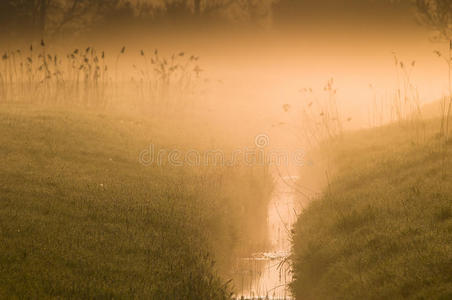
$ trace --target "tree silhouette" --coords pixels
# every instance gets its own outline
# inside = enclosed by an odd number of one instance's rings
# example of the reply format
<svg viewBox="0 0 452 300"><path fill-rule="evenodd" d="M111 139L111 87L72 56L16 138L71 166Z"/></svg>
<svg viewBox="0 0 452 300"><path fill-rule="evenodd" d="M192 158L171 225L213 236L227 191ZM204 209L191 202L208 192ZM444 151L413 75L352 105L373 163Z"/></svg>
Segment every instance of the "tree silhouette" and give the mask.
<svg viewBox="0 0 452 300"><path fill-rule="evenodd" d="M444 38L448 40L452 40L452 0L416 0L416 5L419 15L421 21L439 32L442 38Z"/></svg>
<svg viewBox="0 0 452 300"><path fill-rule="evenodd" d="M206 19L221 16L232 21L247 21L256 22L269 16L271 11L271 4L275 1L271 0L164 0L163 6L167 17L171 18L172 14L187 15L200 19Z"/></svg>
<svg viewBox="0 0 452 300"><path fill-rule="evenodd" d="M11 28L21 28L31 33L37 38L41 38L58 34L66 29L75 30L79 30L85 27L89 27L95 20L101 17L109 10L115 9L121 0L98 0L94 1L86 0L4 0L0 6L1 10L0 17Z"/></svg>

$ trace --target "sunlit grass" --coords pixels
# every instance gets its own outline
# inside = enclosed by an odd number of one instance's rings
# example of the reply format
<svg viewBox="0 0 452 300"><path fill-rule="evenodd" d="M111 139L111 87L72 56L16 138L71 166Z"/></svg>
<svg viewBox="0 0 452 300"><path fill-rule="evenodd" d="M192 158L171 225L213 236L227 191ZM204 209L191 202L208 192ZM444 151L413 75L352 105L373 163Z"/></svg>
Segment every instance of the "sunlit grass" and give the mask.
<svg viewBox="0 0 452 300"><path fill-rule="evenodd" d="M105 298L180 299L222 299L229 296L231 286L219 272L225 270L238 251L249 251L267 235L255 232L255 224L265 219L266 206L271 188L271 181L265 170L258 166L227 168L214 167L204 169L185 167L157 166L142 166L138 160L138 154L151 141L160 140L159 148L172 139L147 120L108 114L96 111L74 110L13 104L1 106L0 115L1 146L0 196L2 204L0 211L0 224L2 239L0 246L0 295L8 297Z"/></svg>
<svg viewBox="0 0 452 300"><path fill-rule="evenodd" d="M450 213L452 189L450 183L451 174L442 172L444 163L450 167L450 157L444 158L440 145L442 140L438 133L440 119L426 122L426 139L419 144L415 138L417 129L408 121L402 124L394 124L376 129L346 134L343 139L325 145L332 148L332 180L321 198L314 202L301 214L295 229L293 249L294 277L292 288L295 295L303 299L370 299L374 298L395 299L415 298L420 299L448 299L452 295L450 274L452 217Z"/></svg>

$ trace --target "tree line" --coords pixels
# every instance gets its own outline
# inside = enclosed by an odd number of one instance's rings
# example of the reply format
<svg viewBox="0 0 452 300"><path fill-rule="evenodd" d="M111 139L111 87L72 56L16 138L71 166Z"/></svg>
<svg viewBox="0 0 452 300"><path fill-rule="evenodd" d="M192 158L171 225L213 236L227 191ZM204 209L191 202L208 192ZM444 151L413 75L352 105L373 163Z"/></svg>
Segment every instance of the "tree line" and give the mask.
<svg viewBox="0 0 452 300"><path fill-rule="evenodd" d="M10 36L26 34L38 38L49 36L93 30L107 24L140 22L144 25L151 25L163 20L196 23L222 20L228 23L239 23L246 22L258 24L271 20L272 12L282 8L292 12L309 8L308 0L95 0L1 0L0 5L0 35L5 36ZM452 34L452 0L386 0L392 2L410 2L414 7L420 20L425 24L435 29L443 38L450 39ZM351 3L358 0L347 0Z"/></svg>
<svg viewBox="0 0 452 300"><path fill-rule="evenodd" d="M241 22L245 21L256 22L269 17L273 0L98 0L94 1L88 0L1 0L0 5L0 32L7 36L25 34L41 38L48 36L56 36L63 33L71 33L94 29L101 25L129 20L139 21L146 24L165 19L198 21L212 19L222 19L226 22Z"/></svg>

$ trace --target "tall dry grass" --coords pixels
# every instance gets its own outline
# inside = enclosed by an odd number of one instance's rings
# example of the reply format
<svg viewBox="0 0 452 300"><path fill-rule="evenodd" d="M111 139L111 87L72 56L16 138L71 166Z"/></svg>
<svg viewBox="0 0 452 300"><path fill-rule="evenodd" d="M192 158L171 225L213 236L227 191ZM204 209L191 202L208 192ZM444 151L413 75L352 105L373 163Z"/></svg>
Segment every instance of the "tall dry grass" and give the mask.
<svg viewBox="0 0 452 300"><path fill-rule="evenodd" d="M42 40L39 45L32 45L27 49L8 50L3 52L0 62L0 102L63 104L86 106L106 107L130 105L151 110L162 109L180 109L187 106L203 71L199 65L199 57L187 55L183 52L166 57L155 50L150 53L144 50L130 54L125 46L116 53L109 54L103 51L90 47L83 49L79 48L64 53L53 50ZM138 62L130 66L129 62L131 56L140 56Z"/></svg>

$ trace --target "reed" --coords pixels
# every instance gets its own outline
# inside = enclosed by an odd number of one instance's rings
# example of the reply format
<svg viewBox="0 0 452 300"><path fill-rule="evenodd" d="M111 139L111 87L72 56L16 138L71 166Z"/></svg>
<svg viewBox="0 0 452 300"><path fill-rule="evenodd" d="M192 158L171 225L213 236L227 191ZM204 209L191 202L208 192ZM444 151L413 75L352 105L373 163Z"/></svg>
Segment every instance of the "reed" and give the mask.
<svg viewBox="0 0 452 300"><path fill-rule="evenodd" d="M88 107L111 107L127 105L156 112L163 110L170 112L183 109L189 103L189 99L195 92L203 70L198 66L199 57L193 55L189 56L182 52L165 57L160 54L158 50L153 51L153 55L146 55L147 51L142 50L137 53L129 53L124 45L113 60L109 60L106 52L90 47L83 49L78 48L66 53L52 51L45 42L41 41L38 46L31 45L29 49L6 50L1 57L0 66L0 93L2 102L8 102L58 104L78 105ZM143 63L134 64L131 69L128 63L129 59L136 56L140 57Z"/></svg>

